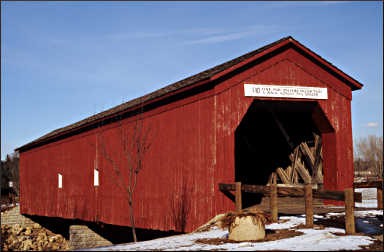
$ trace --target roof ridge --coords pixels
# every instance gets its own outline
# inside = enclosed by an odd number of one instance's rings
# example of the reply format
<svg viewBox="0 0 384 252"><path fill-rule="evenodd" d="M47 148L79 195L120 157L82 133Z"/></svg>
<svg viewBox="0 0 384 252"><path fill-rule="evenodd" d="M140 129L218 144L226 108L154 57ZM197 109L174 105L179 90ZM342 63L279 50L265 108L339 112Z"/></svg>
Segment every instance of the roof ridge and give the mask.
<svg viewBox="0 0 384 252"><path fill-rule="evenodd" d="M84 119L68 125L54 130L16 149L16 151L44 140L73 129L78 128L86 124L94 122L105 117L113 115L144 102L160 97L166 94L209 78L215 74L225 70L228 68L269 48L284 41L292 38L291 36L287 36L266 45L255 50L253 50L233 59L232 59L203 71L170 84L154 91L128 101L103 111L90 116Z"/></svg>
<svg viewBox="0 0 384 252"><path fill-rule="evenodd" d="M214 76L254 56L287 40L292 41L303 47L337 70L343 73L342 71L297 41L291 36L287 36L268 44L255 50L246 53L240 56L210 68L201 72L185 78L144 95L133 99L88 117L82 120L54 130L22 146L14 150L17 151L29 147L62 134L68 133L85 125L89 125L105 118L109 116L113 116L125 110L163 96L172 92L192 85L199 82L209 79ZM352 80L354 80L351 76Z"/></svg>

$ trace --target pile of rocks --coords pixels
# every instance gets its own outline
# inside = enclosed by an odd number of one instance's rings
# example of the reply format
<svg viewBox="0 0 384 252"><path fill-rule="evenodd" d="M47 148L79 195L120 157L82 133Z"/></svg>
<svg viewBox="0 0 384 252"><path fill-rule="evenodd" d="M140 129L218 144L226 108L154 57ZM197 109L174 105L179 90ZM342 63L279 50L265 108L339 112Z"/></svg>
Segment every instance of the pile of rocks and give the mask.
<svg viewBox="0 0 384 252"><path fill-rule="evenodd" d="M37 224L27 226L23 226L16 224L11 226L9 225L1 225L1 245L2 251L6 251L10 250L15 251L38 250L58 250L62 251L65 250L69 250L69 242L62 236L58 234L55 234Z"/></svg>

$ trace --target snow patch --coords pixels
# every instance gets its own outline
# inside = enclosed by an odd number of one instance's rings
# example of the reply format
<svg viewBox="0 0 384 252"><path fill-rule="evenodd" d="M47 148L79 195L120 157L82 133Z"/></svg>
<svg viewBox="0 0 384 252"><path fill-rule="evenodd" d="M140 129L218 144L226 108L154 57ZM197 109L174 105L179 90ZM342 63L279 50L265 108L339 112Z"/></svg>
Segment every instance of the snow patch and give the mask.
<svg viewBox="0 0 384 252"><path fill-rule="evenodd" d="M298 229L297 231L303 232L303 235L293 237L279 240L264 242L253 242L227 243L218 245L206 244L196 242L197 239L224 238L228 238L228 230L224 230L214 226L208 231L204 232L200 232L174 236L136 243L123 244L112 246L88 249L89 251L112 250L123 250L127 251L134 250L176 250L243 250L247 251L258 250L279 250L284 248L284 250L299 251L328 250L360 250L362 245L369 245L375 240L367 236L339 236L334 233L346 234L343 229L333 228L326 228L322 230L310 229ZM305 217L285 216L279 219L287 222L266 225L266 229L288 229L305 223Z"/></svg>
<svg viewBox="0 0 384 252"><path fill-rule="evenodd" d="M212 226L208 231L172 236L153 240L134 243L122 244L112 246L95 248L88 248L83 250L90 251L103 251L107 250L111 251L120 250L128 251L133 250L208 250L242 250L246 251L259 250L274 250L307 251L320 250L318 251L335 250L361 250L361 246L366 246L372 244L374 239L368 236L352 235L338 235L336 233L345 234L345 230L343 229L329 227L324 229L297 229L304 234L293 237L279 240L264 242L252 242L228 243L217 245L201 243L195 241L199 239L228 238L228 230L221 229L216 226ZM305 224L305 215L299 216L283 216L279 218L279 223L275 223L266 225L266 229L278 230L279 229L292 229L300 225ZM363 203L356 203L356 207L377 207L376 188L355 189L356 192L363 192ZM367 211L354 211L355 217L364 218L376 217L383 214L383 210L371 210ZM342 216L346 214L343 212L339 213L329 213L324 216L320 215L314 215L314 218L328 218L334 216ZM380 223L380 228L384 225ZM344 206L339 207L344 209Z"/></svg>

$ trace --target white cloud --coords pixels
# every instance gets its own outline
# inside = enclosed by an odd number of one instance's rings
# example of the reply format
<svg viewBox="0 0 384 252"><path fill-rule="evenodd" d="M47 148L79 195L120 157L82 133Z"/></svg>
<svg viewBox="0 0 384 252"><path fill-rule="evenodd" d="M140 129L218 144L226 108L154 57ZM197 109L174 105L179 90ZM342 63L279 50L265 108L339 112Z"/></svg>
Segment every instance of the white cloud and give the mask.
<svg viewBox="0 0 384 252"><path fill-rule="evenodd" d="M106 35L105 38L109 40L123 40L136 39L159 38L173 37L184 40L186 44L203 44L216 43L238 39L239 39L256 35L265 35L265 34L278 31L280 29L275 25L254 25L256 26L240 27L242 28L235 27L230 29L221 27L211 27L205 28L201 27L193 28L187 28L179 30L157 31L150 31L152 30L144 31L120 32Z"/></svg>
<svg viewBox="0 0 384 252"><path fill-rule="evenodd" d="M118 40L135 39L158 38L173 36L178 35L189 35L193 36L200 35L210 35L215 34L222 33L225 31L221 28L191 28L189 29L176 30L164 31L140 31L128 32L130 33L125 32L110 34L105 37L108 39Z"/></svg>
<svg viewBox="0 0 384 252"><path fill-rule="evenodd" d="M251 26L242 31L229 31L219 33L212 36L207 37L189 41L185 44L200 44L217 43L232 40L239 39L256 35L264 35L267 33L275 32L279 30L277 26L271 26L259 25L257 26Z"/></svg>
<svg viewBox="0 0 384 252"><path fill-rule="evenodd" d="M217 35L201 39L194 40L189 42L186 43L188 44L201 44L214 43L221 42L225 41L238 39L246 37L251 35L255 33L251 31L247 31L249 32L240 32L230 33L222 35Z"/></svg>
<svg viewBox="0 0 384 252"><path fill-rule="evenodd" d="M368 123L364 126L371 128L373 128L378 127L378 123L376 122L370 122Z"/></svg>

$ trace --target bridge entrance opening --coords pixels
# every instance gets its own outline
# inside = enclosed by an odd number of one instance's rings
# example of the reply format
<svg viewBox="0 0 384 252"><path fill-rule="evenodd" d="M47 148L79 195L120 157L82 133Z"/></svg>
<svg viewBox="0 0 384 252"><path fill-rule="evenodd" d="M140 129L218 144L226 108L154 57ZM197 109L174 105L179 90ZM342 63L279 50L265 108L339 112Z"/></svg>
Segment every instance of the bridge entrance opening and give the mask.
<svg viewBox="0 0 384 252"><path fill-rule="evenodd" d="M235 181L240 181L244 184L263 185L267 185L271 183L275 180L278 184L292 185L311 184L315 187L321 187L323 182L322 161L322 149L321 134L313 119L313 114L318 102L306 101L268 101L254 100L237 128L235 132ZM243 208L261 203L262 195L243 193Z"/></svg>

